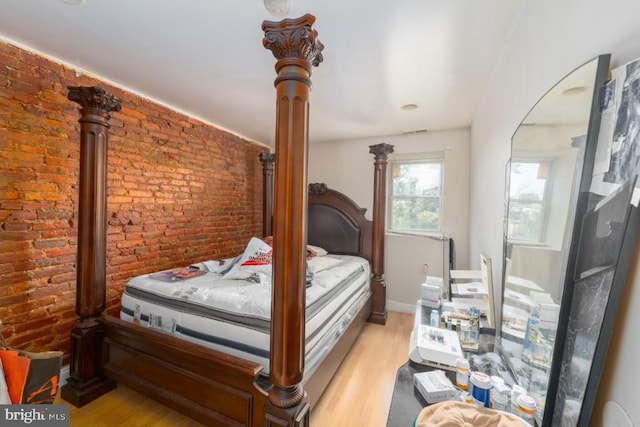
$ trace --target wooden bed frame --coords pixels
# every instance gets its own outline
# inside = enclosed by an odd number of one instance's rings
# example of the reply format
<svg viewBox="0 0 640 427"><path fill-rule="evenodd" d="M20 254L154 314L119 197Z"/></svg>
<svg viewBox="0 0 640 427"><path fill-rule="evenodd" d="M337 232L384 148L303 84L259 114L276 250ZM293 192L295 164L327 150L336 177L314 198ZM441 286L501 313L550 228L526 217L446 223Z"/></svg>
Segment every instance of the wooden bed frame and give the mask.
<svg viewBox="0 0 640 427"><path fill-rule="evenodd" d="M307 185L308 113L311 68L322 61L322 46L312 25L316 18L306 14L302 18L263 23L265 47L272 51L277 60L276 154L262 153L264 185L264 234L274 236L270 374L268 379L260 375L262 365L187 342L152 329L141 327L104 314L106 298L106 193L107 148L110 113L120 111L120 100L97 87L69 87L68 98L80 104L80 181L76 312L79 317L71 333L70 377L62 390L62 398L76 406L82 406L122 383L207 425L242 426L308 426L310 408L319 397L357 337L365 321L385 324L384 242L385 182L387 156L394 148L386 143L370 146L370 153L375 154L373 221L366 220L363 210L346 196L321 184ZM332 350L313 372L304 372L304 337L306 262L306 243L321 246L334 253L357 254L369 260L372 267L372 297L352 322Z"/></svg>

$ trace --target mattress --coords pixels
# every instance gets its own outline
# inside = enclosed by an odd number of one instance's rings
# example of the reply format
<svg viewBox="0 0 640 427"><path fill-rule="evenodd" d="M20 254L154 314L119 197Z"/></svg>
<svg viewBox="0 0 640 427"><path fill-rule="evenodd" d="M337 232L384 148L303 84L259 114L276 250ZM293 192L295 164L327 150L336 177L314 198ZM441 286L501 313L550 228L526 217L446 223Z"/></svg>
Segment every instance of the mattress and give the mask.
<svg viewBox="0 0 640 427"><path fill-rule="evenodd" d="M121 319L159 330L188 341L259 363L264 367L262 374L269 375L271 288L269 284L238 280L224 279L222 275L208 272L199 276L173 282L158 280L146 275L135 277L127 283L121 301ZM329 255L341 260L337 266L315 273L311 285L306 288L305 365L305 375L310 374L328 352L370 297L370 267L366 259L345 255Z"/></svg>

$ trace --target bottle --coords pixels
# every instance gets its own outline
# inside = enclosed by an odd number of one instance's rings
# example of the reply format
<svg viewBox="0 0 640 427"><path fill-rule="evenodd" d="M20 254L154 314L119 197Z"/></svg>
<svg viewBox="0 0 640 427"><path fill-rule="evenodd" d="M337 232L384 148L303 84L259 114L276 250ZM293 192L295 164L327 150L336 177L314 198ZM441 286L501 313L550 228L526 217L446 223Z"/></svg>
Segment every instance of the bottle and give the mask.
<svg viewBox="0 0 640 427"><path fill-rule="evenodd" d="M517 398L518 406L518 415L524 420L532 425L534 424L535 419L536 407L536 403L534 399L530 396L526 394L522 394Z"/></svg>
<svg viewBox="0 0 640 427"><path fill-rule="evenodd" d="M517 401L520 395L525 394L526 394L526 390L522 387L516 384L514 384L511 393L511 401L510 408L509 412L514 413L512 414L518 415L518 403Z"/></svg>
<svg viewBox="0 0 640 427"><path fill-rule="evenodd" d="M492 385L495 387L497 385L504 385L505 383L504 379L498 376L491 376Z"/></svg>
<svg viewBox="0 0 640 427"><path fill-rule="evenodd" d="M493 386L490 394L491 408L503 411L507 411L508 409L510 394L510 390L508 386L504 382L501 378L495 377L491 377Z"/></svg>
<svg viewBox="0 0 640 427"><path fill-rule="evenodd" d="M481 372L473 372L470 377L470 382L472 386L471 394L473 403L477 406L489 408L490 404L490 400L491 380L489 376Z"/></svg>
<svg viewBox="0 0 640 427"><path fill-rule="evenodd" d="M462 325L459 331L459 335L460 343L463 348L466 348L471 347L470 334L470 329L468 325L469 324L466 324Z"/></svg>
<svg viewBox="0 0 640 427"><path fill-rule="evenodd" d="M479 345L479 324L480 312L479 308L475 307L471 307L469 311L470 311L470 325L469 323L470 330L469 339L473 346Z"/></svg>
<svg viewBox="0 0 640 427"><path fill-rule="evenodd" d="M430 326L433 327L439 327L439 314L437 309L433 309L431 310L430 321Z"/></svg>
<svg viewBox="0 0 640 427"><path fill-rule="evenodd" d="M531 361L533 351L534 347L538 344L540 334L539 333L539 324L540 314L539 307L531 307L531 311L528 319L523 346L522 355L522 360L527 363Z"/></svg>
<svg viewBox="0 0 640 427"><path fill-rule="evenodd" d="M467 391L469 383L469 370L470 366L468 360L464 358L458 358L456 362L456 386L461 389Z"/></svg>

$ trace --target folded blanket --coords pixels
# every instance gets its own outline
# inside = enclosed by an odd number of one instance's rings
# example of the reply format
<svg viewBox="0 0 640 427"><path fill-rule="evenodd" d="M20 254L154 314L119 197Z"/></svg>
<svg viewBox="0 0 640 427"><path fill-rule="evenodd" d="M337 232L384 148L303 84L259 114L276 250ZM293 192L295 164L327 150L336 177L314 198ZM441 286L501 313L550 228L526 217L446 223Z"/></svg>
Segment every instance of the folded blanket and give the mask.
<svg viewBox="0 0 640 427"><path fill-rule="evenodd" d="M522 427L528 425L514 415L503 412L499 412L492 409L483 408L470 404L454 401L445 401L428 406L423 409L418 416L415 423L415 427Z"/></svg>

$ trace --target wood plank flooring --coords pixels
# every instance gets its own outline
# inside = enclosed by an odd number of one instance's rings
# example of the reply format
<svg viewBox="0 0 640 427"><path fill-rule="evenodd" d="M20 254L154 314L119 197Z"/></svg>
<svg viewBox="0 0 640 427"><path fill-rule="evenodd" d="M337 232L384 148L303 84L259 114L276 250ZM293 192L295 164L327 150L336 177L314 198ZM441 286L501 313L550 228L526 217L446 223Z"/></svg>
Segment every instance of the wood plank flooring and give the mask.
<svg viewBox="0 0 640 427"><path fill-rule="evenodd" d="M407 361L410 332L413 326L413 314L390 312L386 326L366 324L351 350L325 392L312 411L310 420L311 426L355 426L380 427L385 426L395 380L396 370ZM119 386L114 390L81 408L70 407L71 427L196 427L200 424L170 409L123 386ZM65 403L59 396L55 403Z"/></svg>
<svg viewBox="0 0 640 427"><path fill-rule="evenodd" d="M408 360L408 346L414 318L412 314L390 312L386 326L370 324L366 325L325 392L312 411L310 421L311 426L355 426L380 427L385 426L390 405L397 369Z"/></svg>

